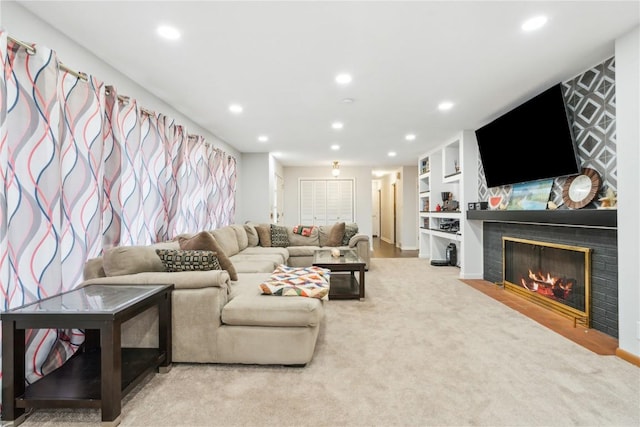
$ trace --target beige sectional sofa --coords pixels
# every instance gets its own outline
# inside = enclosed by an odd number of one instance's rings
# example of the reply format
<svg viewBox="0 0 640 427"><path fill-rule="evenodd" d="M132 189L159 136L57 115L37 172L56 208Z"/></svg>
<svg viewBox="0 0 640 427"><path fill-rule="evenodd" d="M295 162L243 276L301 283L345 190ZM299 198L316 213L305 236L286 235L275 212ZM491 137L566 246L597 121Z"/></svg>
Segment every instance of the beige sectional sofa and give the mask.
<svg viewBox="0 0 640 427"><path fill-rule="evenodd" d="M144 246L117 247L105 251L102 257L88 260L85 266L83 286L96 283L133 284L173 283L175 288L172 294L172 350L174 362L306 365L312 358L324 315L325 300L307 297L262 295L258 285L269 278L275 267L282 264L300 267L311 267L313 250L323 247L320 243L326 243L322 236L330 237L331 227L315 227L315 233L305 237L294 233L291 226L290 246L284 247L267 246L266 237L261 244L256 227L264 234L264 224L229 225L213 231L178 236L173 241ZM221 270L168 272L155 249L182 250L194 241L208 249L216 248ZM123 346L157 346L157 310L152 308L123 325ZM355 234L350 237L346 246L357 250L369 262L369 236ZM311 246L305 243L319 243Z"/></svg>

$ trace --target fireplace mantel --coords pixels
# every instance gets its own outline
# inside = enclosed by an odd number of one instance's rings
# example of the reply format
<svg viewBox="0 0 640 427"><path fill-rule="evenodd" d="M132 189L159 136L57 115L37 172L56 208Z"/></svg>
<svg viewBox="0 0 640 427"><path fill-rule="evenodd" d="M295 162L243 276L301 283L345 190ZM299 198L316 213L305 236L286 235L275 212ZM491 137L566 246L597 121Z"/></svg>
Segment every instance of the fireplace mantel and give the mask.
<svg viewBox="0 0 640 427"><path fill-rule="evenodd" d="M501 222L526 223L534 224L605 228L613 229L617 228L617 209L583 209L579 210L561 209L556 210L471 210L467 211L467 219L474 220Z"/></svg>

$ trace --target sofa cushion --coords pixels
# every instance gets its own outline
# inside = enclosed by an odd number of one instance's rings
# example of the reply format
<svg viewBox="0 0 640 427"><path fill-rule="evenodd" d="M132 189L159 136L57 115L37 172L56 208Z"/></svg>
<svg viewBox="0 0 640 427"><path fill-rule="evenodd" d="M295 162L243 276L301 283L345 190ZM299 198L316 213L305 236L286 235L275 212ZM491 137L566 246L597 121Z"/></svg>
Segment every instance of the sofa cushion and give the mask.
<svg viewBox="0 0 640 427"><path fill-rule="evenodd" d="M179 241L180 249L189 250L204 250L216 252L221 267L228 272L232 281L238 280L237 272L233 264L221 246L213 235L207 231L203 231L196 234L196 235L189 239L180 236L178 240ZM229 230L235 234L232 229Z"/></svg>
<svg viewBox="0 0 640 427"><path fill-rule="evenodd" d="M240 252L240 246L237 237L236 232L232 226L225 226L218 229L210 231L213 236L218 243L222 248L224 252L227 256L232 256Z"/></svg>
<svg viewBox="0 0 640 427"><path fill-rule="evenodd" d="M221 319L224 324L239 326L265 326L288 327L306 327L318 325L324 316L323 301L319 299L294 296L285 298L277 298L261 294L258 286L260 281L255 279L263 275L248 274L243 276L243 280L232 285L232 298L222 309Z"/></svg>
<svg viewBox="0 0 640 427"><path fill-rule="evenodd" d="M290 246L290 247L286 249L289 251L290 258L293 257L309 256L313 256L314 252L320 249L320 247L318 246Z"/></svg>
<svg viewBox="0 0 640 427"><path fill-rule="evenodd" d="M319 226L320 240L320 246L325 246L334 247L341 246L342 240L344 235L345 227L345 222L338 222L334 224L329 226Z"/></svg>
<svg viewBox="0 0 640 427"><path fill-rule="evenodd" d="M271 247L271 231L270 224L255 224L255 228L259 237L259 245L263 247Z"/></svg>
<svg viewBox="0 0 640 427"><path fill-rule="evenodd" d="M243 257L241 253L232 257L233 264L240 277L244 274L249 273L267 273L273 271L275 267L280 264L274 260L264 259L256 259L253 257Z"/></svg>
<svg viewBox="0 0 640 427"><path fill-rule="evenodd" d="M234 230L236 235L236 239L238 246L239 251L241 251L246 248L248 247L248 238L247 233L244 226L240 225L235 224L229 226Z"/></svg>
<svg viewBox="0 0 640 427"><path fill-rule="evenodd" d="M166 272L191 271L198 271L221 270L221 267L215 252L211 251L195 250L156 249L156 253L163 264Z"/></svg>
<svg viewBox="0 0 640 427"><path fill-rule="evenodd" d="M289 240L288 236L287 227L271 224L270 227L271 247L289 247Z"/></svg>
<svg viewBox="0 0 640 427"><path fill-rule="evenodd" d="M254 259L270 259L277 260L276 265L281 264L286 264L290 256L288 248L281 248L271 247L267 248L261 247L255 247L253 248L248 248L233 257L234 259L237 257L243 257L248 256Z"/></svg>
<svg viewBox="0 0 640 427"><path fill-rule="evenodd" d="M254 247L258 246L259 242L259 238L256 230L254 224L244 224L243 226L247 235L248 243L247 247Z"/></svg>
<svg viewBox="0 0 640 427"><path fill-rule="evenodd" d="M292 227L287 227L289 242L290 243L289 247L296 246L319 246L319 228L314 226L309 235L307 236L301 235L294 232Z"/></svg>
<svg viewBox="0 0 640 427"><path fill-rule="evenodd" d="M103 269L107 277L134 274L144 272L164 272L165 268L154 250L158 248L179 249L177 242L167 242L143 246L119 246L105 250L103 256Z"/></svg>
<svg viewBox="0 0 640 427"><path fill-rule="evenodd" d="M346 246L349 245L349 242L352 237L358 233L358 225L355 223L348 223L350 224L345 224L345 228L344 235L342 241L342 246Z"/></svg>

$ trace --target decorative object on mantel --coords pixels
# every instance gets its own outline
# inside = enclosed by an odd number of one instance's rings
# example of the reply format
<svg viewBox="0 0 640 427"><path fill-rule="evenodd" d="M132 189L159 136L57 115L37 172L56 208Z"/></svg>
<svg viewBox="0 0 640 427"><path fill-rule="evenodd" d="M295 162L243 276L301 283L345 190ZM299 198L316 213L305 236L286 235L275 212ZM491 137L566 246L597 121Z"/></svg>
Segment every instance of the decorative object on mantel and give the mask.
<svg viewBox="0 0 640 427"><path fill-rule="evenodd" d="M591 203L599 191L601 184L601 178L597 171L591 168L583 168L582 173L568 178L564 184L562 197L566 206L572 209L579 209L584 207Z"/></svg>
<svg viewBox="0 0 640 427"><path fill-rule="evenodd" d="M616 209L617 207L617 196L615 192L610 188L608 188L605 197L599 198L601 204L598 209Z"/></svg>
<svg viewBox="0 0 640 427"><path fill-rule="evenodd" d="M513 184L511 197L507 206L507 210L545 210L548 203L551 190L553 183L553 179L544 179L533 181Z"/></svg>
<svg viewBox="0 0 640 427"><path fill-rule="evenodd" d="M489 198L489 208L493 210L498 209L499 209L502 202L503 198L502 196L493 196Z"/></svg>

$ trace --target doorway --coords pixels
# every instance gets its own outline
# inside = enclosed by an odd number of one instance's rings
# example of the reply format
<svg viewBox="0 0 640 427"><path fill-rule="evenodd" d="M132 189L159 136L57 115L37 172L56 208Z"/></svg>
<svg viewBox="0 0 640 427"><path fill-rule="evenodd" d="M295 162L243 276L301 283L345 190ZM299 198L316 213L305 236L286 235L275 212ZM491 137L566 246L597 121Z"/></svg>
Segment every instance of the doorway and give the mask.
<svg viewBox="0 0 640 427"><path fill-rule="evenodd" d="M380 180L373 180L372 183L372 237L380 237L381 233L381 213L382 209L381 190L381 184Z"/></svg>

